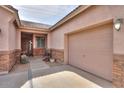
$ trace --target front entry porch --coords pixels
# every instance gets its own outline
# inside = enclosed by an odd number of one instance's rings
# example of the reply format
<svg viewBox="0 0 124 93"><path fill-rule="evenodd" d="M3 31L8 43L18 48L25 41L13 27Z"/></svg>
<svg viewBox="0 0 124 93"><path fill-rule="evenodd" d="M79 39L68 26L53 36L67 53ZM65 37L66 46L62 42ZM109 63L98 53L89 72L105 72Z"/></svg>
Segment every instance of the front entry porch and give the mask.
<svg viewBox="0 0 124 93"><path fill-rule="evenodd" d="M22 53L27 55L28 56L43 56L45 54L45 50L47 47L47 34L39 34L33 33L21 32L21 49Z"/></svg>

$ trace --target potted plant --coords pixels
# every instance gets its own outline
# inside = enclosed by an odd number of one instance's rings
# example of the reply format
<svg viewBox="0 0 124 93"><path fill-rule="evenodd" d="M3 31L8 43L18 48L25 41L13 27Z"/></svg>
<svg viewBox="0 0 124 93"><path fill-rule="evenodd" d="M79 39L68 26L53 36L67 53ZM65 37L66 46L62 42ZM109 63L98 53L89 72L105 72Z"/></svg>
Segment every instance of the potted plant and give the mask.
<svg viewBox="0 0 124 93"><path fill-rule="evenodd" d="M25 64L29 62L28 59L28 58L25 53L22 53L21 55L21 59L20 63Z"/></svg>

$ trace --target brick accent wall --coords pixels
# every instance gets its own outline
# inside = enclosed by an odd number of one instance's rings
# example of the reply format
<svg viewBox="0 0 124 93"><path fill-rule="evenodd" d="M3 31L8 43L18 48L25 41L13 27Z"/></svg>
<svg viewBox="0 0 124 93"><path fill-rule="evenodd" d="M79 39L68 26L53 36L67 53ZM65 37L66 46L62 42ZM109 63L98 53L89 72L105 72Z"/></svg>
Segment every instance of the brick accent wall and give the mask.
<svg viewBox="0 0 124 93"><path fill-rule="evenodd" d="M43 48L34 48L33 51L33 56L43 56L45 53L45 49Z"/></svg>
<svg viewBox="0 0 124 93"><path fill-rule="evenodd" d="M51 51L52 58L56 59L56 62L64 62L64 50L62 49L50 49Z"/></svg>
<svg viewBox="0 0 124 93"><path fill-rule="evenodd" d="M0 72L7 71L5 72L9 72L12 68L16 62L20 62L20 55L21 51L19 50L15 50L11 51L0 51Z"/></svg>
<svg viewBox="0 0 124 93"><path fill-rule="evenodd" d="M14 51L10 53L9 53L8 57L9 55L9 59L7 59L8 63L8 67L9 66L7 70L10 71L16 62L16 58L15 51Z"/></svg>
<svg viewBox="0 0 124 93"><path fill-rule="evenodd" d="M124 87L124 55L114 55L114 59L113 68L113 83L114 87L118 87L119 88Z"/></svg>
<svg viewBox="0 0 124 93"><path fill-rule="evenodd" d="M0 72L5 71L9 70L8 69L8 65L9 55L7 54L0 54Z"/></svg>

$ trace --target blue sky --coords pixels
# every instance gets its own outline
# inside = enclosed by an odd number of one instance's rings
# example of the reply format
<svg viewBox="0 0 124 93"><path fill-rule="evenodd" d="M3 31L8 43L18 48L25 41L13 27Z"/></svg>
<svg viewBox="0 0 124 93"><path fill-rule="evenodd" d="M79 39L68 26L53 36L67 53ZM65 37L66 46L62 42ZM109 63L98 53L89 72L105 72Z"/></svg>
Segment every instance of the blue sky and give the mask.
<svg viewBox="0 0 124 93"><path fill-rule="evenodd" d="M14 5L15 8L18 9L20 19L23 20L35 22L42 23L50 25L54 25L56 23L68 14L77 7L79 6L77 5Z"/></svg>

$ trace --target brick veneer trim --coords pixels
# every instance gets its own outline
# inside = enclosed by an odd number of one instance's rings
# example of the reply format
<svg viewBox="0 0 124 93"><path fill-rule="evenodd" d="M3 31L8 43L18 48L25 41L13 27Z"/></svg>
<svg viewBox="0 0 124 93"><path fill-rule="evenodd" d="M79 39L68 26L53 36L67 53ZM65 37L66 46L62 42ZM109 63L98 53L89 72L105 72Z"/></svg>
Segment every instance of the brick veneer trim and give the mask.
<svg viewBox="0 0 124 93"><path fill-rule="evenodd" d="M20 61L20 56L21 50L19 49L14 49L16 50L6 51L0 51L0 70L1 74L3 72L9 72L11 70L15 63Z"/></svg>
<svg viewBox="0 0 124 93"><path fill-rule="evenodd" d="M43 56L45 53L45 48L33 48L33 56Z"/></svg>
<svg viewBox="0 0 124 93"><path fill-rule="evenodd" d="M50 50L56 51L59 52L64 52L64 49L57 49L51 48Z"/></svg>
<svg viewBox="0 0 124 93"><path fill-rule="evenodd" d="M124 87L124 55L119 54L115 54L114 56L113 69L113 83L114 87L120 87L118 88Z"/></svg>
<svg viewBox="0 0 124 93"><path fill-rule="evenodd" d="M64 62L64 49L55 49L51 48L50 50L51 52L52 58L56 59L56 62Z"/></svg>

